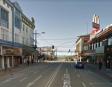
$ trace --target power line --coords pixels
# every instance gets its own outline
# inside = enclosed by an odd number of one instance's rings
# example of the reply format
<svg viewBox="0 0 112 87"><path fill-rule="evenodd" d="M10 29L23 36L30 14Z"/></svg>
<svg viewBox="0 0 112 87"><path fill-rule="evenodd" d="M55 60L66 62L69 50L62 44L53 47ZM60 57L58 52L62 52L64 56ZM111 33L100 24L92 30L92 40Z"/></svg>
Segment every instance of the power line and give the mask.
<svg viewBox="0 0 112 87"><path fill-rule="evenodd" d="M53 38L51 39L38 39L41 40L70 40L74 39L74 40L78 38Z"/></svg>
<svg viewBox="0 0 112 87"><path fill-rule="evenodd" d="M67 48L68 49L68 48L74 48L75 45L74 43L75 40L72 40L72 39L74 39L74 38L61 38L61 39L59 39L58 38L57 39L55 38L55 39L44 39L44 37L42 37L42 39L38 39L38 40L43 41L51 46L51 45L54 45L57 49L58 47ZM48 41L48 40L62 40L57 43L60 43L59 45L56 45L56 44L51 44L51 42ZM64 45L70 44L71 43L72 45L69 45L69 47ZM72 41L66 41L66 40L72 40ZM65 42L62 42L63 40L65 40ZM61 42L61 43L60 42ZM64 46L65 46L65 47Z"/></svg>

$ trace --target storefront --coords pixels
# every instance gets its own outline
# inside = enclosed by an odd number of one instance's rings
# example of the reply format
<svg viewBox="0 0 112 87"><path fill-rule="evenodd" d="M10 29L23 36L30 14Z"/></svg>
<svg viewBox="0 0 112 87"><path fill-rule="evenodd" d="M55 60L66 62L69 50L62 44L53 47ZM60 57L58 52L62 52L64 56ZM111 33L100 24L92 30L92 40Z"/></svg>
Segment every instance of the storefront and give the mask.
<svg viewBox="0 0 112 87"><path fill-rule="evenodd" d="M28 59L30 63L32 60L35 61L37 60L37 55L35 54L37 54L35 49L31 47L27 46L24 45L22 51L22 55L24 63L28 62L27 61Z"/></svg>
<svg viewBox="0 0 112 87"><path fill-rule="evenodd" d="M105 49L105 59L106 67L108 68L112 68L112 45L108 46L106 46Z"/></svg>
<svg viewBox="0 0 112 87"><path fill-rule="evenodd" d="M16 66L20 64L22 59L22 48L16 48L4 46L0 46L1 50L0 48L0 55L1 53L0 58L0 69L5 69L10 68Z"/></svg>
<svg viewBox="0 0 112 87"><path fill-rule="evenodd" d="M101 47L97 47L95 51L96 51L96 63L102 62L104 66L105 64L105 56L104 49L105 51L105 46L99 46Z"/></svg>

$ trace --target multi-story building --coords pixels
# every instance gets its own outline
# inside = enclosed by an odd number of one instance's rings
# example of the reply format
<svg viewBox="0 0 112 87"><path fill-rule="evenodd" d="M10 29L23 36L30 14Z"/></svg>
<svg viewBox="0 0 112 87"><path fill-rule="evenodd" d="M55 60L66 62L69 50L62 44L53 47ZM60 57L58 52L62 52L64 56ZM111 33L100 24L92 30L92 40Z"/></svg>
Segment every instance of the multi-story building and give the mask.
<svg viewBox="0 0 112 87"><path fill-rule="evenodd" d="M92 32L90 33L90 37L88 41L86 42L87 46L86 44L87 50L85 51L83 51L84 46L83 39L84 38L83 35L79 37L79 38L76 43L76 52L78 56L77 57L81 59L82 59L82 57L86 56L89 60L91 63L99 63L99 61L103 61L102 62L107 68L111 68L112 66L112 24L107 26L107 27L101 30L100 31L99 16L94 15L93 17L92 26Z"/></svg>
<svg viewBox="0 0 112 87"><path fill-rule="evenodd" d="M39 48L38 46L38 51L40 55L45 55L46 58L44 59L52 60L56 59L56 55L57 57L56 52L57 54L55 47L54 49L54 44L51 48L50 46L41 47Z"/></svg>
<svg viewBox="0 0 112 87"><path fill-rule="evenodd" d="M79 37L76 42L76 48L75 53L76 51L76 56L77 60L81 60L80 61L84 58L86 57L88 48L88 43L90 36L88 33L87 35L83 35L79 36Z"/></svg>
<svg viewBox="0 0 112 87"><path fill-rule="evenodd" d="M34 19L32 17L32 20L31 20L25 16L22 10L17 2L14 2L14 3L9 0L0 0L0 69L4 69L8 68L13 67L23 62L23 57L24 59L27 55L27 59L28 58L34 57L33 56L34 49L32 48L33 44L33 32L35 27L34 23Z"/></svg>
<svg viewBox="0 0 112 87"><path fill-rule="evenodd" d="M88 56L90 61L96 63L93 61L96 61L96 51L95 53L96 49L96 45L97 47L98 43L93 42L93 40L96 36L96 35L102 31L101 29L100 31L100 20L99 16L94 15L93 17L92 24L92 30L90 34L90 40L88 41L89 51L88 49L89 55Z"/></svg>
<svg viewBox="0 0 112 87"><path fill-rule="evenodd" d="M110 68L112 65L112 25L108 25L110 26L107 26L104 30L97 34L96 35L91 41L91 42L95 44L94 47L95 48L90 50L95 50L94 62L99 63L97 62L102 61L104 65L108 68Z"/></svg>
<svg viewBox="0 0 112 87"><path fill-rule="evenodd" d="M94 15L93 17L92 24L92 29L91 33L87 35L83 35L79 36L79 37L76 42L76 52L77 58L81 60L81 59L85 57L90 56L94 57L95 52L94 47L94 45L96 44L92 43L92 39L96 36L96 34L100 32L100 26L99 22L100 24L99 16Z"/></svg>

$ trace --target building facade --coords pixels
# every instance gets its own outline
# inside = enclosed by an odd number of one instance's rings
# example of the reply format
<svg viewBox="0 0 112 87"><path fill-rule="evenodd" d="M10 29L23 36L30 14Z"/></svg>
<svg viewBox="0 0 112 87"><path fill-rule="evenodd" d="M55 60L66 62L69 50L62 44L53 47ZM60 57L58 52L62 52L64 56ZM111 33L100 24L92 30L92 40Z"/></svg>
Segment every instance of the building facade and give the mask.
<svg viewBox="0 0 112 87"><path fill-rule="evenodd" d="M95 50L95 53L94 62L99 63L97 62L102 61L106 68L111 68L112 66L112 54L111 56L112 52L111 49L112 51L112 25L109 25L109 26L104 29L104 30L97 34L96 35L91 41L93 44L94 42L94 49L90 49L93 50Z"/></svg>
<svg viewBox="0 0 112 87"><path fill-rule="evenodd" d="M34 50L32 46L33 46L33 32L35 27L34 23L34 19L32 20L31 20L25 16L22 10L17 2L12 2L9 0L0 0L0 69L5 69L16 66L22 63L23 62L26 55L25 55L26 53L28 57L28 58L32 58L33 56L33 54ZM25 50L27 50L31 52L25 52ZM29 53L31 54L29 56L28 53Z"/></svg>
<svg viewBox="0 0 112 87"><path fill-rule="evenodd" d="M109 25L105 28L101 30L100 27L100 21L99 16L94 15L93 17L92 26L92 30L90 34L90 38L86 41L87 50L85 51L83 51L84 47L85 47L84 44L83 38L85 37L82 37L83 35L79 37L79 38L76 42L76 49L77 57L81 59L83 59L81 58L85 56L87 60L88 59L90 63L99 64L97 63L102 62L105 67L108 68L112 68L112 24Z"/></svg>
<svg viewBox="0 0 112 87"><path fill-rule="evenodd" d="M89 33L88 35L83 35L79 36L79 37L76 42L76 50L75 50L77 57L76 55L76 59L81 61L81 59L82 61L84 57L85 58L87 54L88 46L88 44L87 44L90 37Z"/></svg>
<svg viewBox="0 0 112 87"><path fill-rule="evenodd" d="M100 28L100 20L99 16L98 16L94 14L92 22L92 31L90 33L90 39L88 40L88 44L89 50L88 48L88 53L87 57L89 58L89 61L96 63L93 61L96 61L96 47L98 47L99 43L95 43L93 40L96 36L96 35L102 31ZM100 44L101 44L101 43L100 42Z"/></svg>

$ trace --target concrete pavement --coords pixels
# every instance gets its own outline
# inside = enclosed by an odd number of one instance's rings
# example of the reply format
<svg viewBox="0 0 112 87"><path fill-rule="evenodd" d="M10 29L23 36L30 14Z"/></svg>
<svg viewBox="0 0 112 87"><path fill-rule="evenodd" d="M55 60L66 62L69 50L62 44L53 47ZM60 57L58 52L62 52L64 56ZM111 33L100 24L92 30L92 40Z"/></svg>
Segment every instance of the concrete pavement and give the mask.
<svg viewBox="0 0 112 87"><path fill-rule="evenodd" d="M103 66L101 70L98 69L98 64L88 64L90 63L86 64L87 68L88 68L94 72L98 73L97 74L105 76L105 78L109 78L112 82L112 69L107 69Z"/></svg>
<svg viewBox="0 0 112 87"><path fill-rule="evenodd" d="M13 72L13 74L9 74L0 77L0 87L112 87L112 81L111 83L110 79L106 78L102 75L100 75L96 72L94 72L89 68L87 67L83 70L79 69L75 69L74 67L74 63L42 63L38 64L35 64L28 67L25 67L18 71Z"/></svg>

